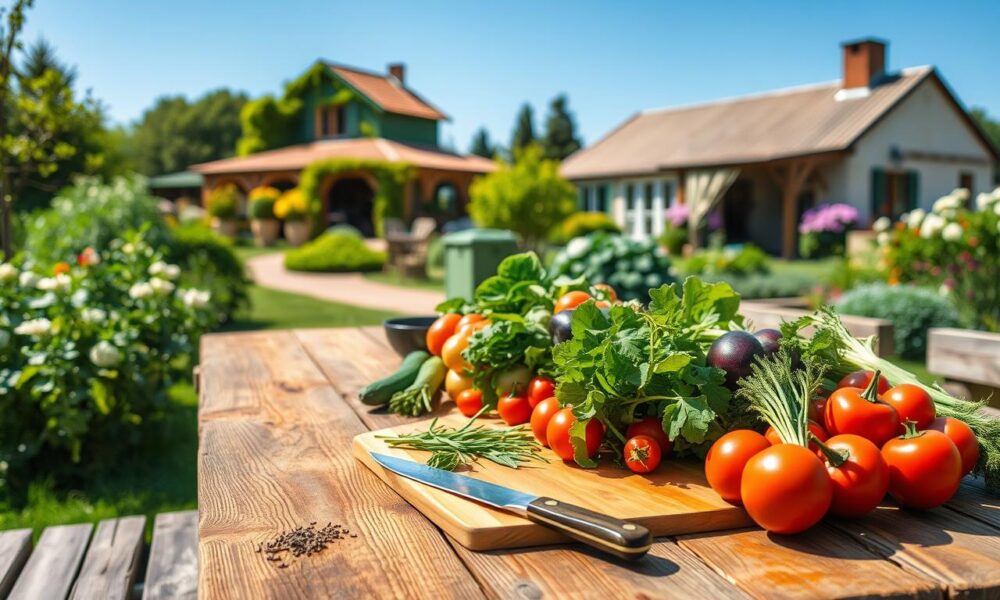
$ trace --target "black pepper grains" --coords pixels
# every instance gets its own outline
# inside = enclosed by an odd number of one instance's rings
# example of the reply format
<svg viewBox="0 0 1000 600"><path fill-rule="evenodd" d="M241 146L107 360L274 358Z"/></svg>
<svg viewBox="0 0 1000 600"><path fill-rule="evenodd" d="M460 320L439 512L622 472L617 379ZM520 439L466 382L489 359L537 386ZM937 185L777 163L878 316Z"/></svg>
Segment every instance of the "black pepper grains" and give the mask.
<svg viewBox="0 0 1000 600"><path fill-rule="evenodd" d="M320 553L333 543L340 540L346 539L348 535L352 538L357 538L356 534L338 524L329 523L324 527L316 529L317 522L312 522L307 526L301 526L285 531L266 543L258 543L255 549L255 553L264 553L267 561L274 563L278 562L278 568L288 568L288 558L299 558Z"/></svg>

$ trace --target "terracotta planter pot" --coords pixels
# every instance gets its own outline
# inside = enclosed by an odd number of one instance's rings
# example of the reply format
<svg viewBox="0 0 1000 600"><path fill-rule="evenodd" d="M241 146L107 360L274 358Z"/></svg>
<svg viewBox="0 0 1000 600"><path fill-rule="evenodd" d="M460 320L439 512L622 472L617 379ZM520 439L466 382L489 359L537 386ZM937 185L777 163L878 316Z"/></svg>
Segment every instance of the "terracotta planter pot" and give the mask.
<svg viewBox="0 0 1000 600"><path fill-rule="evenodd" d="M229 237L235 237L238 232L238 224L235 220L227 219L220 219L214 216L211 220L211 228L217 233Z"/></svg>
<svg viewBox="0 0 1000 600"><path fill-rule="evenodd" d="M299 246L309 240L311 227L308 221L288 221L284 223L284 234L287 241L294 246Z"/></svg>
<svg viewBox="0 0 1000 600"><path fill-rule="evenodd" d="M256 246L271 246L277 238L280 232L280 222L275 219L253 219L251 222L251 228Z"/></svg>

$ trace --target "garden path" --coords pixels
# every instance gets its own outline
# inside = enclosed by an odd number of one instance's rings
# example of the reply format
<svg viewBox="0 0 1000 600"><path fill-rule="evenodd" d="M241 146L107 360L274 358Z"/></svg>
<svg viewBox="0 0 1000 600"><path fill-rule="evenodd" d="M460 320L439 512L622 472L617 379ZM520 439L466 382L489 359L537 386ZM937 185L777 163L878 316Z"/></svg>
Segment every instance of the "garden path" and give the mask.
<svg viewBox="0 0 1000 600"><path fill-rule="evenodd" d="M274 252L247 259L247 267L254 281L261 286L304 295L319 299L386 311L418 315L433 314L435 306L446 298L443 293L428 290L404 288L380 283L369 280L359 273L302 273L285 270L282 252Z"/></svg>

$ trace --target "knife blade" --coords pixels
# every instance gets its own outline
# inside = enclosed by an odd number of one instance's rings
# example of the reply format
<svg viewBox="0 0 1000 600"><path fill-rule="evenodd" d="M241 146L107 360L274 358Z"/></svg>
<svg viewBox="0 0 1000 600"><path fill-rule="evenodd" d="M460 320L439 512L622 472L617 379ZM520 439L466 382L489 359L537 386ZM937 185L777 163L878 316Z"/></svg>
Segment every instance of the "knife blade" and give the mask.
<svg viewBox="0 0 1000 600"><path fill-rule="evenodd" d="M531 495L502 486L407 460L371 451L372 458L380 465L392 472L435 488L515 514L558 531L592 547L625 559L638 559L645 555L651 547L652 537L645 527L547 497Z"/></svg>

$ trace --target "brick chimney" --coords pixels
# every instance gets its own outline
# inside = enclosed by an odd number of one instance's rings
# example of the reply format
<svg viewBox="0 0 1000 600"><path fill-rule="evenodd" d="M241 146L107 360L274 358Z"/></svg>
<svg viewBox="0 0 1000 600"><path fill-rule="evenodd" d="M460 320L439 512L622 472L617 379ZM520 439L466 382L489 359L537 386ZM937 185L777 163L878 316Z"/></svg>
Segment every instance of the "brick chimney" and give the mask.
<svg viewBox="0 0 1000 600"><path fill-rule="evenodd" d="M873 38L866 38L842 43L843 61L843 89L874 87L885 74L886 68L886 42Z"/></svg>
<svg viewBox="0 0 1000 600"><path fill-rule="evenodd" d="M400 84L405 85L405 63L392 63L388 65L388 73L397 80Z"/></svg>

